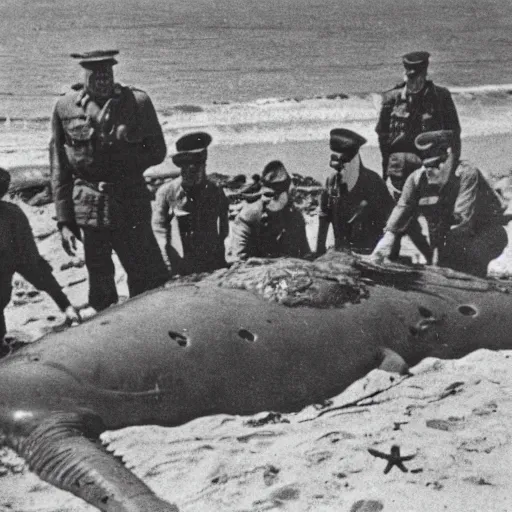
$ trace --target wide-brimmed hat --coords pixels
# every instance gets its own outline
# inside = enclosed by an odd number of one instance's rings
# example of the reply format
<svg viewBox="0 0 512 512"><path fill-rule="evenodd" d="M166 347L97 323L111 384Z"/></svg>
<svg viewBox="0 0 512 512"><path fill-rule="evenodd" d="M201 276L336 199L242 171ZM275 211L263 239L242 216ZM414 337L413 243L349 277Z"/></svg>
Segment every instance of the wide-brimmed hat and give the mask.
<svg viewBox="0 0 512 512"><path fill-rule="evenodd" d="M212 137L207 132L194 132L180 137L176 142L176 148L177 152L171 157L173 162L176 166L181 168L193 164L205 162L207 157L207 148L212 141Z"/></svg>

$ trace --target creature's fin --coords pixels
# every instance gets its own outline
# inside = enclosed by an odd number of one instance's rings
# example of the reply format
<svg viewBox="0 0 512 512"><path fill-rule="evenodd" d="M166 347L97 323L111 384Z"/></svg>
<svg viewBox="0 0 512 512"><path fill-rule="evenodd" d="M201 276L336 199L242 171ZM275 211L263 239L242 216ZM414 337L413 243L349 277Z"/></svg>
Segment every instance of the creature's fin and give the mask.
<svg viewBox="0 0 512 512"><path fill-rule="evenodd" d="M98 436L104 429L101 420L93 413L55 413L45 419L35 428L17 446L18 451L26 460L29 466L39 477L57 487L71 492L104 512L179 512L177 507L158 498L151 489L132 473L115 457L107 452L101 444Z"/></svg>
<svg viewBox="0 0 512 512"><path fill-rule="evenodd" d="M410 375L409 367L403 358L397 353L391 349L386 347L382 347L381 350L383 358L379 366L379 369L390 372L398 373L401 375Z"/></svg>

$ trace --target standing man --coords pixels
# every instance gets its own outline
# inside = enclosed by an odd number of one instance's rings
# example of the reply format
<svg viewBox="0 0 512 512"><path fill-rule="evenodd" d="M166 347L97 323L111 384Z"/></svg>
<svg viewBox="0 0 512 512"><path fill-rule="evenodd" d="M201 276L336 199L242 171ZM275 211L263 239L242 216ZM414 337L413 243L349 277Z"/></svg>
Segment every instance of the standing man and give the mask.
<svg viewBox="0 0 512 512"><path fill-rule="evenodd" d="M207 149L213 138L206 132L196 132L181 137L176 143L177 152L172 158L173 162L181 171L181 176L161 186L157 192L152 221L153 229L168 270L173 274L183 275L202 272L209 272L226 266L224 241L229 232L228 213L229 205L223 189L210 180L206 174ZM176 217L177 229L173 231L171 222Z"/></svg>
<svg viewBox="0 0 512 512"><path fill-rule="evenodd" d="M262 257L273 258L286 256L300 258L310 254L310 249L306 232L305 221L301 213L293 203L290 192L292 180L282 162L275 160L266 165L257 184L256 200L246 203L234 221L231 252L237 260L244 260L253 257Z"/></svg>
<svg viewBox="0 0 512 512"><path fill-rule="evenodd" d="M359 152L360 147L366 143L366 139L358 134L348 129L338 128L330 131L330 144L331 154L330 167L335 171L327 178L325 188L322 192L320 200L318 237L316 255L324 254L326 250L326 240L330 224L333 224L335 249L346 249L369 255L382 235L382 230L393 207L393 201L384 182L377 173L368 169L362 164Z"/></svg>
<svg viewBox="0 0 512 512"><path fill-rule="evenodd" d="M396 239L418 215L424 215L428 224L431 248L438 251L438 265L483 277L487 274L487 268L490 261L500 255L507 245L507 234L501 223L503 211L501 201L478 169L457 159L453 151L453 135L451 131L435 131L421 134L415 139L416 147L422 156L422 167L411 174L407 179L398 202L390 216L385 229L385 234L373 252L372 257L378 260L388 258Z"/></svg>
<svg viewBox="0 0 512 512"><path fill-rule="evenodd" d="M84 81L58 100L54 109L51 125L50 162L52 169L52 185L58 225L61 233L63 249L70 255L75 254L77 237L83 241L86 265L89 275L89 305L99 312L118 300L114 276L115 270L112 260L112 250L115 250L127 274L129 293L133 296L163 284L167 278L167 273L151 228L151 207L150 196L143 177L144 170L163 161L167 151L161 128L151 101L144 91L115 83L113 71L117 51L96 51L82 54L73 54L85 70Z"/></svg>
<svg viewBox="0 0 512 512"><path fill-rule="evenodd" d="M402 58L405 70L403 82L384 94L381 110L375 130L378 136L382 159L383 178L386 179L391 145L398 152L418 152L413 142L420 133L439 130L451 130L453 134L453 152L456 158L460 158L461 146L460 134L461 129L455 105L448 89L435 85L432 81L427 79L427 72L430 54L424 51L419 51L406 54Z"/></svg>
<svg viewBox="0 0 512 512"><path fill-rule="evenodd" d="M0 168L0 250L1 258L0 281L0 358L9 350L2 345L6 331L4 311L11 298L13 273L17 272L21 275L35 287L48 293L56 304L65 314L67 323L81 322L80 314L71 304L53 275L51 267L45 259L39 254L28 219L22 210L16 205L1 199L7 192L10 182L10 173Z"/></svg>

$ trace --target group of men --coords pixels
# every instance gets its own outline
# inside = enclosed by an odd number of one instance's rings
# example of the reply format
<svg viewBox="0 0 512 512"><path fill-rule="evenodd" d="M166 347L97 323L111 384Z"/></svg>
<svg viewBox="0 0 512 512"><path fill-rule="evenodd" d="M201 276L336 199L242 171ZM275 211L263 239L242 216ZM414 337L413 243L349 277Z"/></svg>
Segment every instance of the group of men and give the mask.
<svg viewBox="0 0 512 512"><path fill-rule="evenodd" d="M254 257L313 257L325 253L328 231L332 223L336 249L351 250L377 260L399 258L401 237L408 235L427 261L484 277L489 261L501 254L508 241L501 222L502 204L479 170L461 161L460 123L449 91L427 79L428 52L414 52L403 56L404 81L385 94L376 129L382 156L382 176L364 166L359 152L367 139L344 127L330 130L331 172L320 197L316 251L310 251L304 218L293 204L292 180L283 163L275 159L264 167L260 178L245 195L246 202L232 224L231 253L235 261ZM209 179L206 172L207 152L212 139L206 132L190 133L178 139L172 161L180 170L180 177L159 187L153 208L143 174L146 169L162 162L166 154L165 140L151 100L145 91L115 83L113 70L118 51L98 51L75 55L84 70L84 80L58 99L52 116L50 154L52 189L63 249L72 256L77 251L77 240L82 241L89 280L89 305L98 312L118 301L112 252L116 252L127 275L130 297L159 286L172 275L208 272L226 266L225 241L229 232L228 201L222 188ZM70 321L80 321L80 315L67 299L52 274L51 269L37 251L26 216L12 204L0 201L1 249L13 262L2 271L0 337L6 333L2 313L10 298L12 274L17 271L52 296ZM0 173L0 194L7 192L8 172ZM428 239L417 220L423 214L428 224Z"/></svg>

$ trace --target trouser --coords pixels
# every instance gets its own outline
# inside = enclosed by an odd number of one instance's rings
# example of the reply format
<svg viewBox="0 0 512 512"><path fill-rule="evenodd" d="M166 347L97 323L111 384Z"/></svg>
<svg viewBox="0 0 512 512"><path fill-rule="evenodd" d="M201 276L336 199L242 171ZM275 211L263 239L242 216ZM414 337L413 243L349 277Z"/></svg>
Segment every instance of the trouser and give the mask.
<svg viewBox="0 0 512 512"><path fill-rule="evenodd" d="M149 222L139 222L133 225L115 229L83 227L83 241L86 267L89 275L89 305L98 311L103 310L118 300L115 279L115 269L112 259L112 249L116 252L123 267L126 272L130 297L134 296L164 284L168 276L167 270Z"/></svg>
<svg viewBox="0 0 512 512"><path fill-rule="evenodd" d="M456 270L482 277L486 276L489 263L500 255L506 247L508 242L508 238L505 228L498 224L491 224L482 228L475 235L461 234L453 232L448 233L445 244L439 251L439 259L438 264Z"/></svg>

